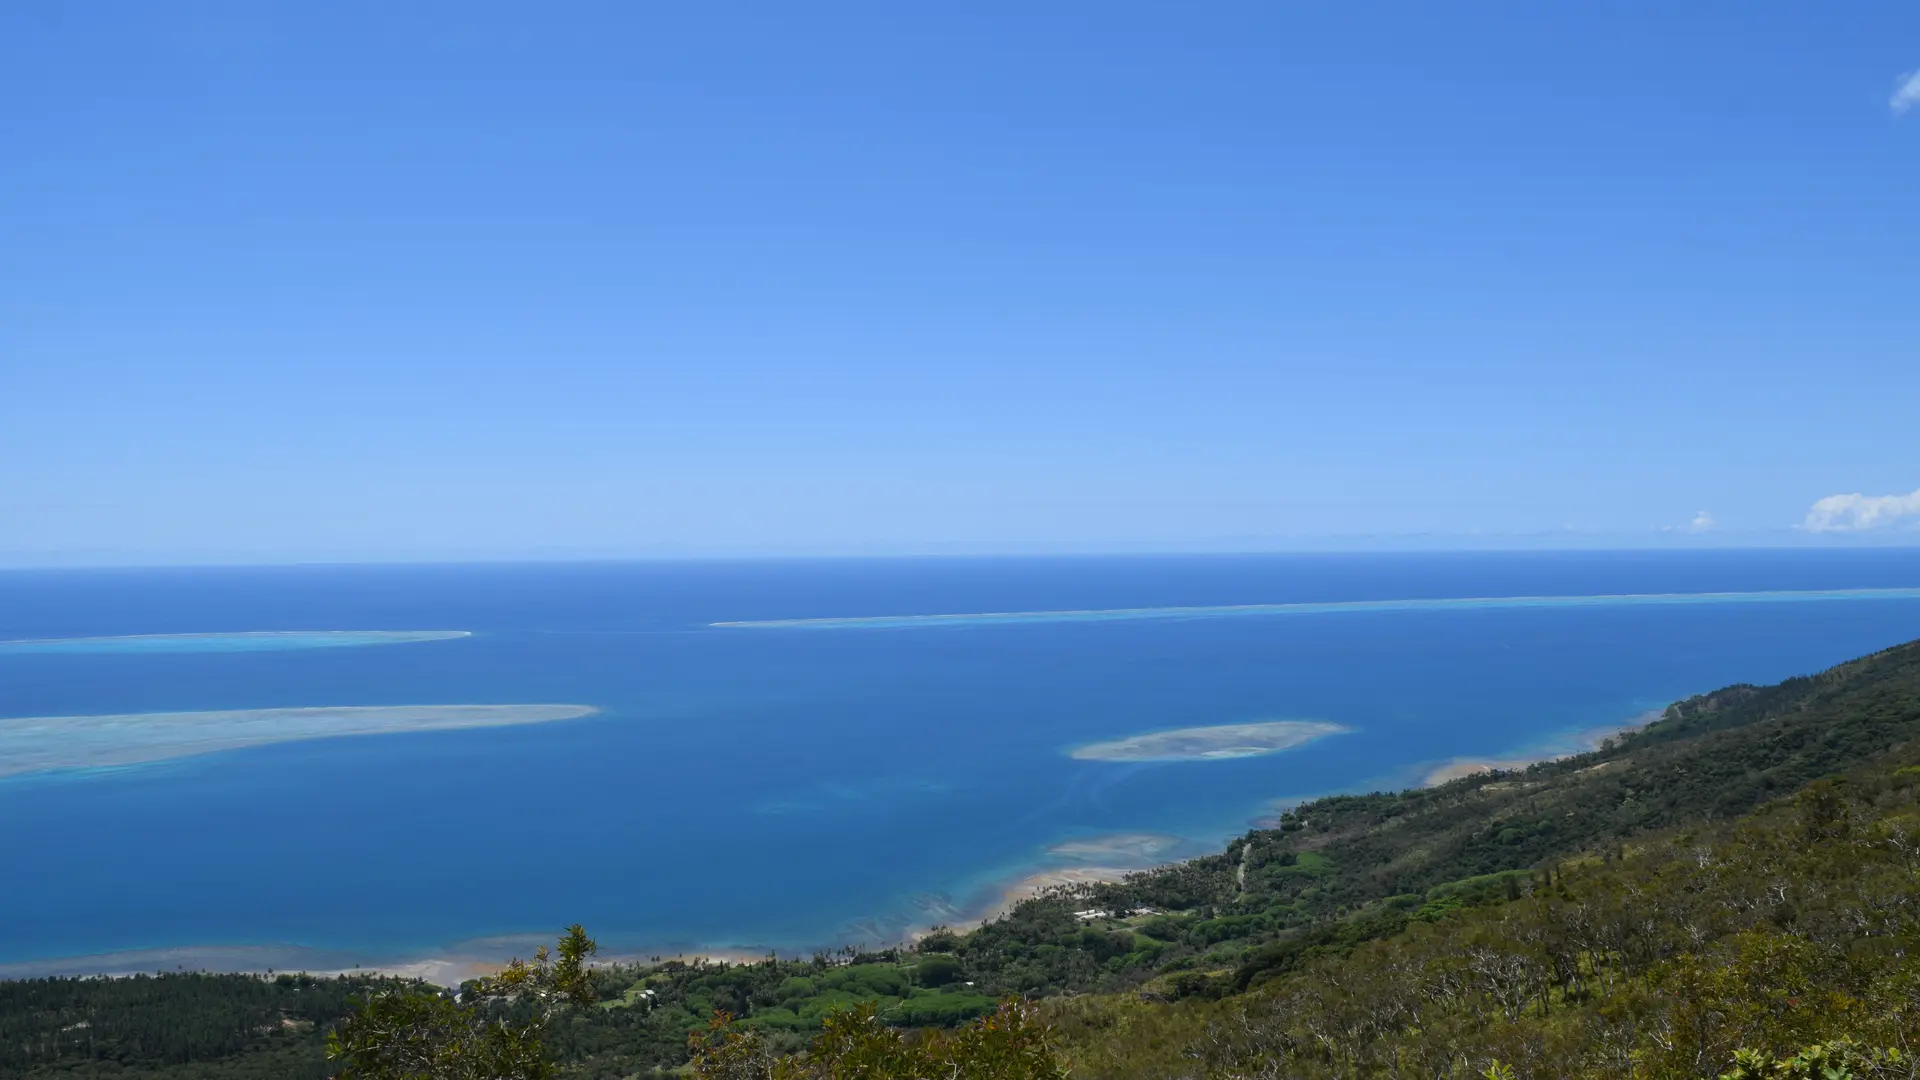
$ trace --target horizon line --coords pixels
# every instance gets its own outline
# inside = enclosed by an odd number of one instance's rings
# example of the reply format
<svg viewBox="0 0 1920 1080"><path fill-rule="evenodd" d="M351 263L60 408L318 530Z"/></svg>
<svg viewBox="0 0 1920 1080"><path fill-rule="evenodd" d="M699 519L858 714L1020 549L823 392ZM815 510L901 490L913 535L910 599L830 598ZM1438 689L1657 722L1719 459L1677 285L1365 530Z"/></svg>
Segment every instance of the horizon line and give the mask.
<svg viewBox="0 0 1920 1080"><path fill-rule="evenodd" d="M255 554L202 552L116 558L119 554L95 550L103 558L90 558L87 553L0 552L0 572L24 571L419 566L540 565L681 562L738 562L940 559L1147 557L1220 557L1274 555L1403 555L1643 552L1782 551L1849 551L1920 549L1920 530L1892 530L1850 534L1810 534L1796 528L1678 537L1667 534L1550 532L1489 534L1436 533L1340 534L1292 544L1274 540L1234 542L1109 541L953 542L857 545L661 545L653 548L620 551L585 548L549 548L518 551L425 553L402 551Z"/></svg>

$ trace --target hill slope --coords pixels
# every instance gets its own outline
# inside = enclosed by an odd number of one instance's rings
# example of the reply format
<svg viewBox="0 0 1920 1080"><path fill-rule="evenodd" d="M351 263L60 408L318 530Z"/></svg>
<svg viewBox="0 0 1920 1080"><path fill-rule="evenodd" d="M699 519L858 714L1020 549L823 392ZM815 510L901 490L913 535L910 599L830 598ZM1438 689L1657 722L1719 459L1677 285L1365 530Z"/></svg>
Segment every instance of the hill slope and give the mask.
<svg viewBox="0 0 1920 1080"><path fill-rule="evenodd" d="M1256 1077L1664 1078L1669 1077L1907 1077L1920 1073L1920 976L1912 964L1920 939L1920 743L1837 780L1822 780L1749 816L1636 838L1519 880L1516 898L1465 910L1431 913L1342 956L1304 960L1250 992L1219 1000L1156 1004L1130 994L1066 999L1052 1009L1081 1077L1090 1080ZM1764 1070L1744 1074L1737 1062L1742 1049Z"/></svg>
<svg viewBox="0 0 1920 1080"><path fill-rule="evenodd" d="M1920 645L1917 641L1770 687L1734 686L1674 704L1660 720L1597 751L1510 772L1474 775L1433 788L1325 798L1289 810L1276 829L1251 831L1221 853L1137 875L1122 883L1075 889L1033 901L956 943L971 978L990 989L1026 993L1110 989L1141 984L1160 972L1233 967L1231 977L1208 984L1187 978L1168 989L1181 995L1239 991L1309 955L1394 931L1428 903L1458 906L1508 891L1500 876L1610 845L1643 831L1737 816L1823 776L1853 768L1920 734ZM1177 914L1085 924L1072 914L1090 907L1115 912L1151 908Z"/></svg>

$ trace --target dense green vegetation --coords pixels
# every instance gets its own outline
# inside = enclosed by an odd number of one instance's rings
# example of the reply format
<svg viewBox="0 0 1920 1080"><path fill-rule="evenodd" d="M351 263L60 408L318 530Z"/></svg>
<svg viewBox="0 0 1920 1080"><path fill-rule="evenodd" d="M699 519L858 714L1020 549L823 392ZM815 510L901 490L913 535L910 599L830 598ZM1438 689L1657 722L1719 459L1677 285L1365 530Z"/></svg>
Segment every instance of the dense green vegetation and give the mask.
<svg viewBox="0 0 1920 1080"><path fill-rule="evenodd" d="M821 954L803 962L772 958L756 964L669 963L649 968L616 967L595 972L602 999L595 1010L561 1018L554 1026L553 1043L581 1077L616 1079L685 1063L688 1034L705 1030L715 1012L726 1012L758 1031L769 1050L799 1050L834 1012L871 1002L880 1021L902 1027L949 1027L994 1012L997 1002L958 981L958 965L948 957L895 950L871 953L848 950L836 955Z"/></svg>
<svg viewBox="0 0 1920 1080"><path fill-rule="evenodd" d="M1498 1065L1516 1077L1710 1077L1730 1068L1742 1047L1774 1062L1811 1044L1844 1038L1860 1049L1853 1073L1914 1076L1920 1069L1920 974L1912 963L1920 938L1920 749L1915 746L1841 780L1824 780L1750 817L1677 829L1548 866L1516 881L1520 898L1414 918L1401 931L1336 955L1304 960L1250 992L1204 1002L1156 1003L1125 995L1073 999L1054 1008L1085 1075L1121 1080L1266 1075L1297 1077L1481 1077Z"/></svg>
<svg viewBox="0 0 1920 1080"><path fill-rule="evenodd" d="M1920 751L1920 642L1773 687L1732 687L1674 705L1660 721L1588 755L1420 790L1318 799L1231 843L1225 852L1104 885L1057 891L971 932L936 932L909 948L735 965L677 963L593 970L590 1006L541 1016L542 1042L571 1076L613 1079L684 1068L691 1053L708 1054L706 1075L830 1075L856 1044L895 1063L972 1047L1001 995L1068 998L1047 1007L1080 1076L1709 1076L1732 1068L1739 1047L1751 1076L1845 1067L1857 1075L1920 1075L1909 1058L1920 988L1903 970L1920 908ZM133 980L43 980L0 984L0 1075L321 1076L324 1031L348 1015L347 997L374 989L363 982L185 975ZM534 1004L511 993L479 1015L494 1024L528 1024ZM888 1035L907 1028L951 1029L953 1036ZM735 1017L721 1034L707 1032L715 1011ZM1039 1069L1036 1033L1019 1069Z"/></svg>
<svg viewBox="0 0 1920 1080"><path fill-rule="evenodd" d="M208 1078L212 1080L297 1080L331 1075L323 1054L326 1030L348 1012L350 999L390 984L385 980L178 973L113 979L41 979L0 982L0 1076L51 1075L92 1078L132 1074Z"/></svg>

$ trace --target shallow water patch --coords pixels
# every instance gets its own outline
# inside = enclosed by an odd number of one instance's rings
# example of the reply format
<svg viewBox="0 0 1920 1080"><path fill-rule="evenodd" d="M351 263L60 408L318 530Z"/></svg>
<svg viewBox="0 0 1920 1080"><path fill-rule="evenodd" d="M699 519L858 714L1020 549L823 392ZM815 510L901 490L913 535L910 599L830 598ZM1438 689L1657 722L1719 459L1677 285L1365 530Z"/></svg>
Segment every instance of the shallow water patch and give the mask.
<svg viewBox="0 0 1920 1080"><path fill-rule="evenodd" d="M122 654L160 654L277 651L415 643L459 639L472 636L470 631L442 630L410 631L273 631L132 635L62 638L0 640L0 653L61 654L115 653Z"/></svg>
<svg viewBox="0 0 1920 1080"><path fill-rule="evenodd" d="M591 706L564 704L496 704L315 707L0 718L0 777L53 770L104 768L148 763L199 754L308 739L530 724L585 717L599 711Z"/></svg>

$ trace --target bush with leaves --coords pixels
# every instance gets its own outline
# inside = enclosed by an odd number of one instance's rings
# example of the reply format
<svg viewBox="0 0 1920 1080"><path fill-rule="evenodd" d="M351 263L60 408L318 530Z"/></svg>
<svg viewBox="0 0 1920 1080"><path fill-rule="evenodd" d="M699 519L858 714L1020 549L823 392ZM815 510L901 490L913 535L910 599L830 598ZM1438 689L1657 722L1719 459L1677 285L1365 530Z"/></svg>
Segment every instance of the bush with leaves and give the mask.
<svg viewBox="0 0 1920 1080"><path fill-rule="evenodd" d="M1911 1078L1920 1068L1920 1063L1896 1048L1869 1049L1850 1039L1840 1039L1806 1047L1786 1058L1775 1060L1759 1051L1744 1048L1735 1054L1734 1068L1720 1075L1719 1080L1875 1080L1894 1077Z"/></svg>
<svg viewBox="0 0 1920 1080"><path fill-rule="evenodd" d="M557 941L557 956L540 946L532 964L516 959L498 975L468 984L458 996L415 987L374 993L359 1001L354 1012L328 1038L328 1057L341 1062L340 1080L544 1080L556 1073L545 1039L549 1022L559 1009L590 1004L595 999L585 962L598 947L576 923ZM496 1003L509 1003L525 1015L516 1019L490 1007Z"/></svg>

